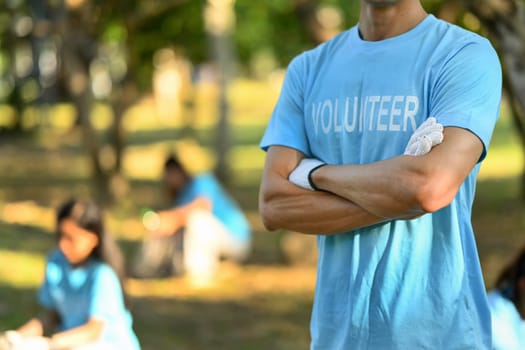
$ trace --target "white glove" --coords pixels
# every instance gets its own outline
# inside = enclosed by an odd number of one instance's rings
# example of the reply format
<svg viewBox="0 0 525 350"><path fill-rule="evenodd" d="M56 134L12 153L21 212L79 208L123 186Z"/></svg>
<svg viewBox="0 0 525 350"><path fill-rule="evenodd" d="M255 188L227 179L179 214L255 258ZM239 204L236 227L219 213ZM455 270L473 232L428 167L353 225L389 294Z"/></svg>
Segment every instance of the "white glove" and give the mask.
<svg viewBox="0 0 525 350"><path fill-rule="evenodd" d="M12 330L8 330L10 331L6 331L3 335L3 340L2 344L5 348L6 349L13 350L15 349L23 343L23 337L19 332Z"/></svg>
<svg viewBox="0 0 525 350"><path fill-rule="evenodd" d="M49 340L43 337L35 336L23 336L18 332L13 330L5 332L4 336L7 341L8 345L7 349L12 350L49 350L50 348Z"/></svg>
<svg viewBox="0 0 525 350"><path fill-rule="evenodd" d="M304 158L294 170L289 174L288 180L298 186L308 190L314 191L316 190L311 182L310 176L313 171L327 164L313 158Z"/></svg>
<svg viewBox="0 0 525 350"><path fill-rule="evenodd" d="M13 346L11 341L9 339L7 334L9 331L5 332L0 334L0 350L11 350Z"/></svg>
<svg viewBox="0 0 525 350"><path fill-rule="evenodd" d="M24 337L23 342L20 346L15 347L14 350L50 350L50 344L49 340L43 337L33 336L29 336L31 337Z"/></svg>
<svg viewBox="0 0 525 350"><path fill-rule="evenodd" d="M427 154L433 147L442 143L443 139L443 126L437 122L434 117L430 117L418 127L414 133L411 137L406 147L404 154L412 156L419 156Z"/></svg>

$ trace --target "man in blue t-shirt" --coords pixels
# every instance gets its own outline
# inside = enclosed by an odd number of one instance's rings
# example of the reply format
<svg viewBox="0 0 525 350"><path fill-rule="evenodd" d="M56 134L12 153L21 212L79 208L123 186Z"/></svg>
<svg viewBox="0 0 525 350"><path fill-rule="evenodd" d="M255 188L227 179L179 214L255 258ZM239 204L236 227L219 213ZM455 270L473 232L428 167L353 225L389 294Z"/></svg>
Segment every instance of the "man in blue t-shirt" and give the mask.
<svg viewBox="0 0 525 350"><path fill-rule="evenodd" d="M248 221L242 210L211 173L204 173L193 176L189 174L179 160L172 156L167 159L164 169L164 183L174 204L174 208L156 213L146 213L144 223L151 235L142 249L140 258L135 265L135 275L139 277L153 277L169 273L187 273L197 283L209 283L220 259L225 258L240 262L246 259L250 249L251 233Z"/></svg>
<svg viewBox="0 0 525 350"><path fill-rule="evenodd" d="M471 211L479 165L485 156L499 111L501 92L501 70L497 55L486 39L428 15L417 0L362 0L359 24L312 50L299 55L290 63L281 93L261 144L267 155L261 187L260 208L263 221L268 230L285 229L318 235L318 274L311 323L311 349L491 349L491 321L471 221ZM421 133L429 124L431 128L443 125L442 140L425 132ZM413 133L416 138L416 149L424 148L424 152L413 152Z"/></svg>

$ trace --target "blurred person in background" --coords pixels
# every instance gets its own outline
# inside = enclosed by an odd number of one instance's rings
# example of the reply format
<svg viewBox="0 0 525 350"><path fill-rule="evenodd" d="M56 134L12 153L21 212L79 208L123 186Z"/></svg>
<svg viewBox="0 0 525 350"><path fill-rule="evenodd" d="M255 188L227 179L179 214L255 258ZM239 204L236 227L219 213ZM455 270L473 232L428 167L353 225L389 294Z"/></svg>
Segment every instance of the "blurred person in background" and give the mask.
<svg viewBox="0 0 525 350"><path fill-rule="evenodd" d="M18 350L58 350L62 349L75 350L139 350L140 346L132 327L132 319L125 302L123 258L117 245L104 229L102 210L90 201L71 200L62 205L57 214L57 233L58 247L48 255L44 281L38 293L39 302L45 309L41 317L33 318L15 331L7 331L0 341L0 348Z"/></svg>
<svg viewBox="0 0 525 350"><path fill-rule="evenodd" d="M188 172L176 156L172 155L165 161L164 168L163 183L173 203L173 208L155 213L146 211L143 221L149 233L133 266L133 275L140 278L161 277L186 273L190 278L199 283L207 283L211 281L221 258L225 258L238 262L244 261L249 254L251 242L251 233L248 221L241 209L211 173L204 173L193 176Z"/></svg>
<svg viewBox="0 0 525 350"><path fill-rule="evenodd" d="M515 257L513 261L504 268L497 279L496 284L494 289L488 293L488 299L492 317L493 342L494 350L516 350L525 349L525 248L522 248L521 252Z"/></svg>

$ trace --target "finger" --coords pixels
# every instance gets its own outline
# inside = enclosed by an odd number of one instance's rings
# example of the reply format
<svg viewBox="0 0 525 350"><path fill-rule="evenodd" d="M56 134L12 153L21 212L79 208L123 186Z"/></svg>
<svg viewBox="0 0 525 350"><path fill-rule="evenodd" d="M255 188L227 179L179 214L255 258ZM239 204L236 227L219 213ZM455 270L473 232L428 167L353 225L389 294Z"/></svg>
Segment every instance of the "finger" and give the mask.
<svg viewBox="0 0 525 350"><path fill-rule="evenodd" d="M426 135L432 132L433 131L438 131L443 129L442 125L438 123L432 122L434 123L429 123L425 125L423 125L414 132L413 136L420 137L424 135Z"/></svg>
<svg viewBox="0 0 525 350"><path fill-rule="evenodd" d="M415 134L416 133L420 134L424 131L432 128L436 126L436 125L440 125L434 117L429 117L418 127L414 133Z"/></svg>
<svg viewBox="0 0 525 350"><path fill-rule="evenodd" d="M413 142L408 144L405 150L404 154L406 155L415 156L417 151L418 145L419 144L415 141Z"/></svg>
<svg viewBox="0 0 525 350"><path fill-rule="evenodd" d="M436 124L436 119L433 117L429 117L420 125L418 129L422 129L432 125Z"/></svg>
<svg viewBox="0 0 525 350"><path fill-rule="evenodd" d="M442 143L444 137L442 132L440 131L432 131L428 136L429 140L430 139L432 146L432 147Z"/></svg>
<svg viewBox="0 0 525 350"><path fill-rule="evenodd" d="M422 137L421 137L418 143L417 154L418 156L427 154L431 149L432 147L432 142L429 137L425 136L424 136Z"/></svg>
<svg viewBox="0 0 525 350"><path fill-rule="evenodd" d="M444 129L443 125L439 123L436 123L434 126L434 130L439 131L441 131L441 133Z"/></svg>
<svg viewBox="0 0 525 350"><path fill-rule="evenodd" d="M435 125L437 122L435 118L433 117L429 117L417 128L420 129L424 129L431 126Z"/></svg>

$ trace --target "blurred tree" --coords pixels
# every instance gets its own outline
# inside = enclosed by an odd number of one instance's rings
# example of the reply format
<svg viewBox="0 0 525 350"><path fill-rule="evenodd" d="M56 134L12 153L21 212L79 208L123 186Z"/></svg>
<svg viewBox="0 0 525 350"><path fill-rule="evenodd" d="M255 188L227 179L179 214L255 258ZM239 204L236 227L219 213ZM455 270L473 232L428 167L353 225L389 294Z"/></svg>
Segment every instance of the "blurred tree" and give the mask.
<svg viewBox="0 0 525 350"><path fill-rule="evenodd" d="M227 91L229 84L234 76L235 52L232 42L232 37L235 27L235 19L234 8L235 0L207 0L204 14L206 30L211 49L212 56L219 69L219 117L216 134L216 147L217 159L216 172L219 178L224 182L228 182L230 169L228 165L227 156L230 148L229 117L230 111Z"/></svg>
<svg viewBox="0 0 525 350"><path fill-rule="evenodd" d="M508 97L512 110L513 120L523 148L525 151L525 7L522 1L516 0L465 0L467 7L483 24L488 31L501 57L504 64L504 87ZM525 201L525 168L522 173L521 190L521 196Z"/></svg>
<svg viewBox="0 0 525 350"><path fill-rule="evenodd" d="M124 144L124 133L122 125L123 114L136 100L139 95L140 79L137 75L141 62L140 55L149 50L153 51L165 44L171 43L172 38L157 41L158 46L152 47L136 45L136 40L150 32L144 31L151 23L163 18L188 1L183 0L161 1L132 1L110 0L98 1L76 0L65 0L57 10L63 12L53 23L54 33L60 40L58 51L61 64L59 72L60 79L67 88L68 96L76 107L78 119L82 128L84 140L92 163L93 175L99 199L106 202L121 197L126 193L127 185L121 173ZM105 141L99 139L93 127L93 107L96 100L106 102L112 109L113 121L109 135ZM162 30L155 28L161 38ZM148 75L148 85L152 78ZM147 60L151 63L151 54Z"/></svg>
<svg viewBox="0 0 525 350"><path fill-rule="evenodd" d="M217 171L222 180L228 178L227 158L229 143L227 87L237 68L260 78L273 70L287 65L296 54L314 46L356 23L359 15L359 0L269 0L265 1L233 0L0 0L0 66L0 99L16 107L20 116L25 106L35 105L44 106L63 100L73 101L93 169L93 177L102 197L119 197L125 192L126 185L120 174L125 137L122 127L122 115L141 93L151 88L153 69L152 58L159 49L181 47L192 63L197 64L213 59L221 71L220 80L219 123L216 131ZM471 18L478 18L489 33L505 64L505 85L512 102L516 126L525 150L525 89L522 65L525 48L525 17L522 0L422 0L427 11L473 30ZM92 127L96 117L92 112L94 105L100 102L107 104L113 113L113 121L109 132L102 136ZM523 194L525 199L525 175L523 176Z"/></svg>
<svg viewBox="0 0 525 350"><path fill-rule="evenodd" d="M248 0L238 0L235 2L236 22L235 41L238 51L240 61L253 72L257 60L269 55L275 59L276 68L286 66L295 55L310 48L334 35L341 30L357 22L359 7L359 0L272 0L255 2Z"/></svg>
<svg viewBox="0 0 525 350"><path fill-rule="evenodd" d="M7 101L14 109L15 115L13 129L20 130L21 126L20 119L20 115L22 111L22 106L27 102L35 99L35 76L37 73L37 67L34 63L35 56L34 53L37 48L37 39L32 34L33 22L31 17L27 15L28 5L13 0L5 2L5 9L0 14L0 30L2 50L0 52L0 99Z"/></svg>
<svg viewBox="0 0 525 350"><path fill-rule="evenodd" d="M201 4L189 0L139 1L106 0L102 1L72 0L7 0L2 4L7 13L0 16L0 30L2 49L0 56L1 92L6 91L7 102L19 109L31 104L43 105L63 100L71 101L75 107L79 124L92 166L94 183L100 199L106 201L123 196L126 190L126 183L121 175L124 134L122 126L122 114L135 102L141 90L150 86L152 70L151 59L157 49L204 37L201 15ZM114 119L108 134L101 138L93 127L97 117L92 112L96 102L109 104ZM189 45L187 50L195 58L203 60L207 52L197 45Z"/></svg>

